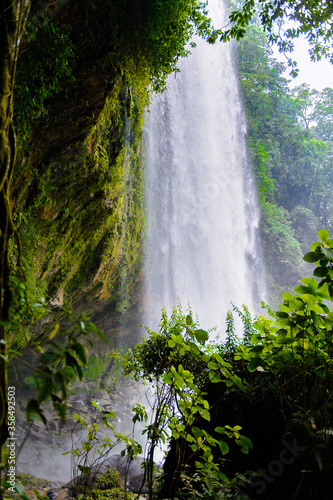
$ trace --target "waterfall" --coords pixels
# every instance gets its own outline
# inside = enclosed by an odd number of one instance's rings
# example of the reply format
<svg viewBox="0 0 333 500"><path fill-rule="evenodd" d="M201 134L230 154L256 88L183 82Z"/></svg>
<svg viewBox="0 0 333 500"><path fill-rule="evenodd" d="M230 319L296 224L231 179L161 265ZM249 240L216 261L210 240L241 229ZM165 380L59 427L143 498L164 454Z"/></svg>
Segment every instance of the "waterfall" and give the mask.
<svg viewBox="0 0 333 500"><path fill-rule="evenodd" d="M259 211L256 195L256 187L247 156L245 143L246 123L240 97L236 73L232 63L232 45L218 43L211 45L200 39L195 39L196 46L189 57L179 62L180 72L169 77L166 92L155 97L146 118L147 155L146 166L146 210L147 232L145 255L146 295L146 316L144 322L151 328L157 328L162 306L170 311L180 298L185 310L188 301L203 328L216 326L223 333L226 315L231 300L240 307L244 303L253 311L264 293L259 238ZM224 14L223 2L209 1L210 15L215 26L222 26Z"/></svg>

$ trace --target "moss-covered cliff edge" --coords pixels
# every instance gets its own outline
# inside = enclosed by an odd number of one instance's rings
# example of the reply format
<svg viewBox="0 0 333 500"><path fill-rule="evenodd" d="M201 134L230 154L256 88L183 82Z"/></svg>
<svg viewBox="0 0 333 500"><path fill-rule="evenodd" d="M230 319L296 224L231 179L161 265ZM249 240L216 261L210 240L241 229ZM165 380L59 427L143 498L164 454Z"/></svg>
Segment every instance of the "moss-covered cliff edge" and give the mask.
<svg viewBox="0 0 333 500"><path fill-rule="evenodd" d="M82 2L63 2L53 16L38 4L32 7L30 18L37 32L24 40L18 68L17 105L18 152L12 190L15 222L18 228L22 246L21 258L27 282L26 290L30 305L44 297L51 307L56 309L62 304L76 313L85 312L109 335L119 319L134 303L134 293L140 284L144 220L143 207L143 180L141 132L144 108L147 103L147 75L130 73L114 59L114 37L109 35L113 26L111 3L86 0ZM24 276L13 251L14 289L13 313L19 311L20 291ZM41 18L54 30L52 45L61 44L59 50L45 51L42 46L50 42L49 28L35 27ZM58 65L69 65L70 69L62 74L55 88L53 84ZM70 34L66 44L72 43L73 49L70 55L61 45L65 32ZM39 317L30 306L27 323ZM35 103L35 107L26 105L27 94ZM15 343L20 343L22 339L15 337ZM36 88L37 76L40 83Z"/></svg>

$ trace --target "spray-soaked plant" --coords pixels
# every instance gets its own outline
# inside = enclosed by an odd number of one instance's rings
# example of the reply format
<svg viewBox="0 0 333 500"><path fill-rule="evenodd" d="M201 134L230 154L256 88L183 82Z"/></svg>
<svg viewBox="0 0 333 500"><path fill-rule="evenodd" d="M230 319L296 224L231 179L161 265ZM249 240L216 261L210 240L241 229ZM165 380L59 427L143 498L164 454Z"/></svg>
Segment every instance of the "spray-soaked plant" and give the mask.
<svg viewBox="0 0 333 500"><path fill-rule="evenodd" d="M223 381L229 386L237 385L240 390L246 391L246 387L239 378L230 371L231 365L223 360L219 353L205 346L209 336L208 332L201 329L198 322L194 322L191 314L185 315L179 305L169 318L165 310L162 311L159 333L148 330L149 337L131 351L125 360L125 372L132 375L138 380L143 377L152 383L154 396L151 404L152 418L145 431L147 435L147 465L146 470L150 499L152 498L155 478L154 457L156 449L160 444L172 441L175 446L175 457L172 477L168 477L164 484L164 494L174 499L182 487L187 464L194 461L196 470L202 479L209 482L208 477L218 477L220 488L228 482L228 478L221 472L219 462L214 459L213 449L219 449L221 458L229 452L227 439L234 440L246 454L252 446L249 439L242 435L240 426L232 427L228 425L216 427L213 435L202 427L200 422L204 421L209 422L211 417L210 412L211 408L204 389L206 385Z"/></svg>
<svg viewBox="0 0 333 500"><path fill-rule="evenodd" d="M96 414L94 421L89 424L80 415L74 414L73 416L76 423L72 432L72 449L63 455L72 454L73 464L72 476L75 482L72 493L74 497L77 497L93 499L105 496L113 498L113 494L118 493L119 498L131 498L131 495L126 496L127 475L131 461L137 458L142 452L142 447L133 437L133 435L126 435L115 431L111 420L115 418L115 412L102 412L97 402L92 402L92 406L95 408ZM100 476L99 471L101 466L113 448L122 443L125 447L120 454L127 457L127 466L125 469L124 481L125 485L124 493L120 480L116 481L114 485L111 484L114 477L114 471L109 470L106 474ZM82 441L82 436L77 437L74 433L77 425L82 427L87 433L86 439ZM101 423L109 430L109 437L100 437L99 432ZM133 420L135 422L140 414L140 409L136 407L136 415ZM122 492L110 491L111 486L118 489L121 488ZM98 489L102 489L105 493L99 494ZM141 412L143 419L145 415Z"/></svg>

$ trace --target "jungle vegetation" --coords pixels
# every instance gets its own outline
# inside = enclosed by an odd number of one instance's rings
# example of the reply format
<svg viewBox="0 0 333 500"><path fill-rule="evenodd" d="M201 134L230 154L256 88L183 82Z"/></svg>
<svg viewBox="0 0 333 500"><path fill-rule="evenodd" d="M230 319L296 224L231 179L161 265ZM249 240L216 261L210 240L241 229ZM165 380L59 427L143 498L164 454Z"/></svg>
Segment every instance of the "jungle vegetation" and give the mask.
<svg viewBox="0 0 333 500"><path fill-rule="evenodd" d="M170 446L159 483L157 498L207 499L234 498L291 499L329 499L332 495L332 360L332 312L326 304L332 302L333 242L324 228L318 235L319 239L303 257L305 261L316 265L312 277L302 279L292 293L284 292L279 310L268 309L269 316L260 316L253 320L246 306L241 310L235 306L227 317L227 339L211 341L208 332L202 330L192 311L184 313L179 305L169 318L164 310L158 333L148 329L149 336L131 350L125 360L125 370L138 379L148 380L153 386L155 394L153 419L147 427L148 453L147 475L150 488L149 498L153 498L153 479L152 470L154 451L160 442L168 441ZM243 339L235 336L234 315L240 316L244 330Z"/></svg>
<svg viewBox="0 0 333 500"><path fill-rule="evenodd" d="M331 231L332 221L332 192L331 188L332 168L332 104L333 92L330 87L318 92L305 83L290 89L287 78L283 75L285 66L274 59L267 37L258 24L252 24L239 44L237 52L241 91L245 108L247 114L249 151L256 174L262 211L261 230L272 302L276 301L285 287L293 288L295 282L308 271L301 258L321 227Z"/></svg>
<svg viewBox="0 0 333 500"><path fill-rule="evenodd" d="M30 341L29 325L39 319L41 309L31 309L28 303L37 303L41 296L61 302L60 297L69 296L75 306L75 290L88 284L89 294L102 300L112 299L112 308L119 313L120 296L131 302L131 291L139 278L140 246L144 224L142 213L142 179L140 167L140 131L144 108L152 92L164 89L166 76L177 69L177 60L187 53L186 44L195 32L210 42L234 38L242 42L237 57L240 70L242 91L249 122L249 146L257 174L263 210L262 231L272 290L278 295L288 279L288 287L305 272L301 258L320 227L331 230L331 88L319 93L304 86L290 92L282 75L282 67L273 60L263 31L249 22L256 16L271 39L285 52L292 48L292 39L302 32L308 38L313 58L332 57L330 50L332 8L330 3L289 0L278 2L247 0L230 14L230 24L224 28L211 26L203 3L196 0L131 0L114 2L61 0L50 2L38 0L0 0L0 275L0 448L7 440L7 377L8 347L21 347ZM318 303L320 295L312 281L303 284L315 299L301 297L283 314L294 316L280 334L289 340L283 344L270 322L266 328L273 328L274 349L306 359L305 350L311 336L316 363L329 344L318 347L317 328L325 338L330 314ZM319 245L313 250L324 281L324 292L330 297L331 241L325 232ZM86 362L80 343L73 332L69 353L67 365L81 376L80 362ZM49 375L62 397L55 402L61 405L66 396L66 377ZM274 27L286 19L298 21L297 27L286 31L282 37L275 34ZM88 241L83 231L71 239L75 227L86 227L89 219L94 239ZM266 340L259 327L257 352L266 352ZM91 216L98 209L102 215L103 230ZM317 377L329 381L330 365L323 362L326 370ZM125 142L128 138L131 145L130 159L125 163ZM42 260L36 263L33 244L38 246ZM329 427L321 426L320 431L327 443ZM14 334L17 324L23 325L19 340ZM300 370L306 382L307 372L305 360ZM225 431L239 440L237 429ZM296 323L296 341L290 326ZM124 125L130 116L132 121L129 129ZM292 72L297 72L294 63L289 60ZM195 336L198 344L204 344L203 338ZM59 237L59 246L51 236L55 234ZM202 436L194 435L197 445ZM303 330L297 329L302 318Z"/></svg>

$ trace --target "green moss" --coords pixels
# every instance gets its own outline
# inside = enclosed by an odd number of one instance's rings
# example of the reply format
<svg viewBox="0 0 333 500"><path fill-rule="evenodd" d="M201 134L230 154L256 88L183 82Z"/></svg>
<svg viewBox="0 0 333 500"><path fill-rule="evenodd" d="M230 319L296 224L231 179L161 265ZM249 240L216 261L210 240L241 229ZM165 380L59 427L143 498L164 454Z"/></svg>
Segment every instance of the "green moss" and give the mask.
<svg viewBox="0 0 333 500"><path fill-rule="evenodd" d="M101 356L90 355L88 359L88 363L84 370L84 376L87 381L95 381L100 379L110 362L110 355L99 355Z"/></svg>
<svg viewBox="0 0 333 500"><path fill-rule="evenodd" d="M143 163L141 143L144 111L149 99L150 76L147 68L141 68L128 59L113 60L111 25L118 22L118 7L108 3L97 2L101 9L96 8L94 16L87 18L83 13L90 0L83 0L82 6L63 7L64 19L72 26L71 33L76 59L69 68L72 79L65 78L54 93L42 101L44 117L26 120L27 131L18 130L18 153L12 186L15 220L19 229L23 250L22 260L29 280L29 288L34 291L35 301L44 295L46 301L63 296L67 308L80 312L82 307L90 315L107 307L120 316L130 308L136 299L135 292L142 268L142 247L144 227L143 194ZM15 265L18 251L12 246L12 264L18 278L23 279ZM30 59L34 59L33 49L38 49L38 39L25 50L31 50ZM30 316L27 325L39 318ZM59 31L63 21L59 14ZM28 81L29 90L33 82Z"/></svg>
<svg viewBox="0 0 333 500"><path fill-rule="evenodd" d="M122 485L120 473L116 470L110 468L108 471L97 478L94 484L92 489L85 493L85 497L88 500L126 500L137 498L134 494L127 492L125 493L124 489Z"/></svg>
<svg viewBox="0 0 333 500"><path fill-rule="evenodd" d="M16 476L17 482L20 482L26 489L41 488L46 488L50 486L51 482L47 480L38 478L30 474L26 473L17 473Z"/></svg>
<svg viewBox="0 0 333 500"><path fill-rule="evenodd" d="M140 271L144 223L143 208L143 180L141 146L141 128L146 97L142 89L137 93L133 90L130 104L132 120L125 125L125 112L127 104L127 85L123 78L118 78L96 122L90 129L84 140L77 141L57 154L52 156L47 164L41 166L25 196L25 200L17 209L16 216L20 221L20 228L26 262L30 265L33 261L36 268L35 284L41 280L48 298L52 298L62 290L74 305L80 297L79 291L84 288L84 294L92 292L97 299L112 299L116 310L125 311L132 301L131 290L133 281ZM40 249L36 253L36 240Z"/></svg>
<svg viewBox="0 0 333 500"><path fill-rule="evenodd" d="M135 495L127 493L125 494L124 490L117 488L106 489L102 491L94 488L90 491L88 497L87 495L87 500L125 500L133 498L135 498Z"/></svg>

